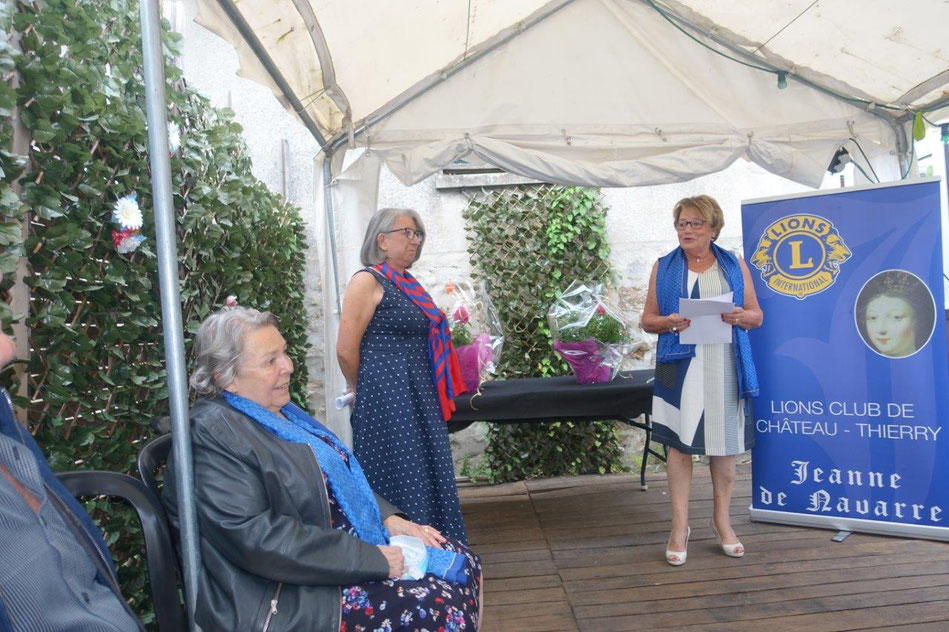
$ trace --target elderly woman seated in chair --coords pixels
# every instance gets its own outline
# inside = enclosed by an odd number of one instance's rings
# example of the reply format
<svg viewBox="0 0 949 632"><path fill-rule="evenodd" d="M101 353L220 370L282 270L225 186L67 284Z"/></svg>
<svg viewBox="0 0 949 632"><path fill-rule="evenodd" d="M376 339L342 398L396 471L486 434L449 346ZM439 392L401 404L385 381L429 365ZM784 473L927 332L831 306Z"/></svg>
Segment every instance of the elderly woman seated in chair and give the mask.
<svg viewBox="0 0 949 632"><path fill-rule="evenodd" d="M421 526L402 518L398 509L372 491L357 460L333 433L291 402L289 387L293 366L272 314L242 307L230 307L209 316L198 329L194 346L197 363L189 381L201 396L190 411L195 477L195 494L202 557L195 617L202 630L334 631L375 630L478 630L481 604L481 569L477 555L428 526ZM176 483L172 466L167 468L163 495L173 523L178 524ZM400 546L390 541L391 536L411 536L409 565Z"/></svg>

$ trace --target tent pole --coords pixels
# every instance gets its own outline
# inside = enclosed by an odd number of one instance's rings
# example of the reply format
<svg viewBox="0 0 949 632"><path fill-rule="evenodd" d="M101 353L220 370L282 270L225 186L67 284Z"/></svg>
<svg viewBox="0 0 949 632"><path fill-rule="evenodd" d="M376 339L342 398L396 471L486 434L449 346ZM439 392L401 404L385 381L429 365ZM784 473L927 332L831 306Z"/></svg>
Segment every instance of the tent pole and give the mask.
<svg viewBox="0 0 949 632"><path fill-rule="evenodd" d="M337 315L341 314L341 300L339 286L338 264L334 209L331 191L332 179L332 163L336 149L332 147L327 147L324 155L323 170L323 180L324 208L327 225L327 230L330 242L330 253L333 276L333 283Z"/></svg>
<svg viewBox="0 0 949 632"><path fill-rule="evenodd" d="M180 532L184 571L184 580L189 626L193 631L198 570L200 566L197 523L194 502L194 486L184 358L183 332L177 263L175 221L172 204L171 173L167 132L167 107L158 0L139 0L146 99L146 110L159 278L170 414L173 437L175 475L179 482Z"/></svg>

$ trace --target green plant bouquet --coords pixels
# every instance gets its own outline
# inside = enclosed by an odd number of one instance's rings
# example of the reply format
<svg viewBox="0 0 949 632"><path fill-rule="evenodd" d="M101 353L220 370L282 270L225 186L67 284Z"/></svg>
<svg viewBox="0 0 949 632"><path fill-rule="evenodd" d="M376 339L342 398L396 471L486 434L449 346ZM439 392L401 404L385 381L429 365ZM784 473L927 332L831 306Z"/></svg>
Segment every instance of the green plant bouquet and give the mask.
<svg viewBox="0 0 949 632"><path fill-rule="evenodd" d="M501 353L504 339L498 315L485 288L480 284L473 284L467 280L457 282L449 282L444 289L452 304L447 311L452 335L452 343L457 353L465 386L465 392L475 392L482 381L495 372L497 359Z"/></svg>
<svg viewBox="0 0 949 632"><path fill-rule="evenodd" d="M548 310L548 319L555 349L571 367L579 383L598 383L610 381L618 372L623 359L637 346L627 327L627 323L613 296L604 284L573 281Z"/></svg>

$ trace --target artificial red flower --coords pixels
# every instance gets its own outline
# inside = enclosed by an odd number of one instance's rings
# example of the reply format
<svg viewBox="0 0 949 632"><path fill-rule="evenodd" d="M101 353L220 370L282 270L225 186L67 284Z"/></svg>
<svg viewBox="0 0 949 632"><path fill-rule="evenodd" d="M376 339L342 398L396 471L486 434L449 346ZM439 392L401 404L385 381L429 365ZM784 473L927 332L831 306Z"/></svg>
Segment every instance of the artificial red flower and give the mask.
<svg viewBox="0 0 949 632"><path fill-rule="evenodd" d="M130 228L120 231L112 230L111 234L112 236L114 246L117 250L119 248L124 240L132 235L136 230Z"/></svg>

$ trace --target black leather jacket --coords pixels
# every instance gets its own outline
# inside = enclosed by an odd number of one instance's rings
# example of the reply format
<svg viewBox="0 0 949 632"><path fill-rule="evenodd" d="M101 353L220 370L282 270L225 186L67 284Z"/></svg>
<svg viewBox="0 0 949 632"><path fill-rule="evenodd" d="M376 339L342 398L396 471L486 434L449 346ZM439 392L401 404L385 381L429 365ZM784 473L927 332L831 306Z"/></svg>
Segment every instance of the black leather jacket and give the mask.
<svg viewBox="0 0 949 632"><path fill-rule="evenodd" d="M191 410L196 508L198 518L202 559L195 618L204 631L337 632L340 625L340 586L387 579L388 563L377 547L331 527L327 491L311 447L282 440L219 399L199 399ZM178 528L177 493L173 467L166 467L163 497L174 527ZM399 510L377 495L383 520Z"/></svg>

